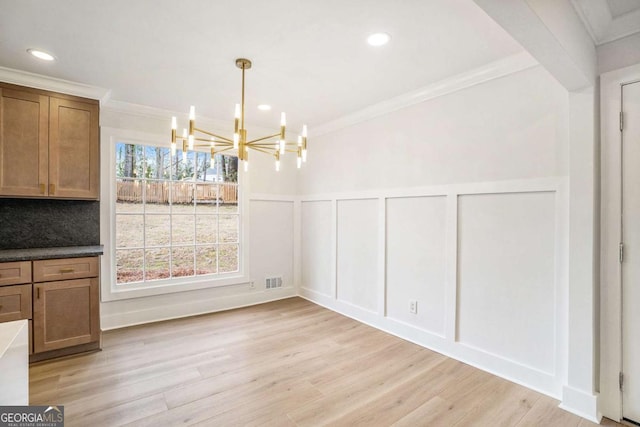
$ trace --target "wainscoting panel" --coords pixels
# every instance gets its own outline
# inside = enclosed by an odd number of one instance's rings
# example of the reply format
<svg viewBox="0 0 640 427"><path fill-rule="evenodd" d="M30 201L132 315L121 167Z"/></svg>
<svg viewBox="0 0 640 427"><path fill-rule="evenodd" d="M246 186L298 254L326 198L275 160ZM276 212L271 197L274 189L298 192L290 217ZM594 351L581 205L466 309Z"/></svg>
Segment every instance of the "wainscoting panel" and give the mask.
<svg viewBox="0 0 640 427"><path fill-rule="evenodd" d="M328 297L332 296L333 292L332 288L333 280L331 276L333 262L332 257L332 205L331 201L309 201L301 203L301 253L301 264L302 284L305 288Z"/></svg>
<svg viewBox="0 0 640 427"><path fill-rule="evenodd" d="M414 197L392 198L386 200L386 261L387 265L386 284L386 298L387 316L394 319L431 332L444 337L445 327L446 256L446 196L434 196L432 197ZM417 302L417 313L411 313L409 309L410 300Z"/></svg>
<svg viewBox="0 0 640 427"><path fill-rule="evenodd" d="M566 371L566 295L568 288L566 246L568 231L566 219L568 215L566 177L459 184L418 188L326 194L300 198L302 280L297 289L301 296L355 319L554 397L560 399ZM409 301L417 301L417 313L410 313Z"/></svg>
<svg viewBox="0 0 640 427"><path fill-rule="evenodd" d="M516 193L464 195L459 196L458 293L458 339L461 343L551 374L554 372L555 344L555 217L555 194L551 192Z"/></svg>
<svg viewBox="0 0 640 427"><path fill-rule="evenodd" d="M377 310L377 301L378 277L377 273L378 257L378 199L362 199L360 200L338 200L337 205L337 299L372 312Z"/></svg>
<svg viewBox="0 0 640 427"><path fill-rule="evenodd" d="M249 213L250 225L250 261L251 276L255 287L260 290L265 289L265 278L282 277L282 288L294 287L293 272L293 257L294 249L293 228L294 202L284 201L251 200Z"/></svg>

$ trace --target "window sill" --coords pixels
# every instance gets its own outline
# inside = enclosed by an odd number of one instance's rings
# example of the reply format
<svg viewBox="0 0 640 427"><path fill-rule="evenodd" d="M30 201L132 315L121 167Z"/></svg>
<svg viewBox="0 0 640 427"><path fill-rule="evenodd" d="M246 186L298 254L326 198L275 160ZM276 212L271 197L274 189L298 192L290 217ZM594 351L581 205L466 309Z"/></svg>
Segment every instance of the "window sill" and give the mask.
<svg viewBox="0 0 640 427"><path fill-rule="evenodd" d="M148 282L129 284L112 285L102 293L102 301L105 302L138 298L175 293L230 286L245 285L251 282L249 277L239 273L233 273L233 274L215 278L199 277L189 277L169 279L155 282Z"/></svg>

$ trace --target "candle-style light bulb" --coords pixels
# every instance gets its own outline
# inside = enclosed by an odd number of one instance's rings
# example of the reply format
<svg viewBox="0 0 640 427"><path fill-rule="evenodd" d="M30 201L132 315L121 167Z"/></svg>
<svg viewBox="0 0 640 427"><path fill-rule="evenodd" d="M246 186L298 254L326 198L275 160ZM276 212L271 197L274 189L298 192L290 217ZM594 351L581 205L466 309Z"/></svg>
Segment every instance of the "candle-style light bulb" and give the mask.
<svg viewBox="0 0 640 427"><path fill-rule="evenodd" d="M210 144L211 148L215 148L216 141L214 137L211 137L211 140Z"/></svg>
<svg viewBox="0 0 640 427"><path fill-rule="evenodd" d="M194 106L190 106L189 115L189 120L195 120L195 108Z"/></svg>
<svg viewBox="0 0 640 427"><path fill-rule="evenodd" d="M177 143L173 142L171 144L171 156L175 156L176 154L176 144Z"/></svg>
<svg viewBox="0 0 640 427"><path fill-rule="evenodd" d="M188 138L188 146L189 150L193 150L194 146L194 137L193 135L189 135Z"/></svg>
<svg viewBox="0 0 640 427"><path fill-rule="evenodd" d="M308 150L304 149L302 151L302 161L305 162L307 161L307 151Z"/></svg>
<svg viewBox="0 0 640 427"><path fill-rule="evenodd" d="M234 149L238 149L239 143L239 134L234 132L233 141L234 146L233 144Z"/></svg>
<svg viewBox="0 0 640 427"><path fill-rule="evenodd" d="M281 118L280 125L282 126L286 126L286 116L285 112L282 112L281 114Z"/></svg>
<svg viewBox="0 0 640 427"><path fill-rule="evenodd" d="M186 151L182 151L182 159L183 163L186 163L187 159L187 153Z"/></svg>
<svg viewBox="0 0 640 427"><path fill-rule="evenodd" d="M177 118L174 116L172 116L171 124L171 128L174 130L178 129L177 128Z"/></svg>
<svg viewBox="0 0 640 427"><path fill-rule="evenodd" d="M285 154L286 142L285 140L280 140L279 145L280 143L279 150L280 154Z"/></svg>
<svg viewBox="0 0 640 427"><path fill-rule="evenodd" d="M235 104L235 112L234 117L239 120L241 112L240 108L240 104Z"/></svg>
<svg viewBox="0 0 640 427"><path fill-rule="evenodd" d="M248 172L249 163L248 160L245 160L244 163L244 171L247 172Z"/></svg>
<svg viewBox="0 0 640 427"><path fill-rule="evenodd" d="M182 137L186 139L188 134L188 133L186 128L183 128L183 130Z"/></svg>
<svg viewBox="0 0 640 427"><path fill-rule="evenodd" d="M297 140L298 146L298 147L302 147L302 136L299 135Z"/></svg>
<svg viewBox="0 0 640 427"><path fill-rule="evenodd" d="M275 168L278 173L280 170L280 160L276 160L275 164Z"/></svg>
<svg viewBox="0 0 640 427"><path fill-rule="evenodd" d="M304 124L302 130L302 137L306 138L307 136L307 126L308 125Z"/></svg>
<svg viewBox="0 0 640 427"><path fill-rule="evenodd" d="M302 160L302 158L301 157L297 157L297 168L301 168Z"/></svg>

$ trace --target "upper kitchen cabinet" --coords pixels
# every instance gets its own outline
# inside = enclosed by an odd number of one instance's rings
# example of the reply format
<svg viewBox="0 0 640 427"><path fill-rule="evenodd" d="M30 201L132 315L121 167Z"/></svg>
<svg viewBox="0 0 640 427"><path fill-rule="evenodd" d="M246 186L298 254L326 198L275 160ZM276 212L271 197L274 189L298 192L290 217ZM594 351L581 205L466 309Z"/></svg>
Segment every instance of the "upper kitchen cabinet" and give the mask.
<svg viewBox="0 0 640 427"><path fill-rule="evenodd" d="M48 177L49 97L35 93L9 89L0 86L0 195L7 196L41 196L46 195Z"/></svg>
<svg viewBox="0 0 640 427"><path fill-rule="evenodd" d="M49 197L55 197L77 199L97 199L99 190L99 108L97 103L90 103L73 100L51 97L49 107Z"/></svg>
<svg viewBox="0 0 640 427"><path fill-rule="evenodd" d="M47 92L0 83L0 196L13 197L80 199L99 199L99 110L98 101Z"/></svg>

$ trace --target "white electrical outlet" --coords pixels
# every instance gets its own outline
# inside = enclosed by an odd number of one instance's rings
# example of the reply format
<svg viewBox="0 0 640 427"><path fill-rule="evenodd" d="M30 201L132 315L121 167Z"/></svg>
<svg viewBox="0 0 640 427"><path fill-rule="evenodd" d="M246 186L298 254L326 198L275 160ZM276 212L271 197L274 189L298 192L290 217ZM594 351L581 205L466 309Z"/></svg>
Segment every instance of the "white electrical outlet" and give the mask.
<svg viewBox="0 0 640 427"><path fill-rule="evenodd" d="M410 300L409 303L409 312L413 314L417 314L417 304L418 304L417 300Z"/></svg>

